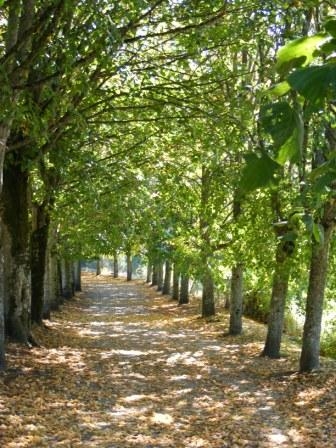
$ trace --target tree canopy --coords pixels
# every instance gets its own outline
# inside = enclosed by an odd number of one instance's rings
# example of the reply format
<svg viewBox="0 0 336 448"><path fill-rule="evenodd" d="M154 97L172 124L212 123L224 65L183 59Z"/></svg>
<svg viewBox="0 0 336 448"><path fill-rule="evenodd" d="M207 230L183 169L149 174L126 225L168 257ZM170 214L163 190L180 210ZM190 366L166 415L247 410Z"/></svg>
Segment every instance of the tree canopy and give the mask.
<svg viewBox="0 0 336 448"><path fill-rule="evenodd" d="M296 309L305 319L300 371L310 371L319 367L320 339L323 308L334 309L333 282L327 275L328 265L334 263L335 184L335 59L336 19L329 1L247 1L137 0L124 2L55 0L0 1L0 82L1 95L0 142L0 174L2 197L1 237L2 241L0 306L1 362L4 366L4 333L26 343L31 339L31 322L40 323L57 301L71 276L64 267L80 259L122 254L145 256L152 270L161 272L163 262L174 266L177 275L202 283L201 316L210 317L216 313L216 290L229 297L231 318L230 334L242 332L242 311L269 323L264 356L279 357L286 309Z"/></svg>

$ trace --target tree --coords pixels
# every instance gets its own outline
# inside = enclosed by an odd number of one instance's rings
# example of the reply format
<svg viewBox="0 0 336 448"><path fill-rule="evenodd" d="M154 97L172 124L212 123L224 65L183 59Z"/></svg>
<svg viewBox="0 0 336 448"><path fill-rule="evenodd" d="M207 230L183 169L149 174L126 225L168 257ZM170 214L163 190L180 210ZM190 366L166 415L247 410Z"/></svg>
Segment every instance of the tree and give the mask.
<svg viewBox="0 0 336 448"><path fill-rule="evenodd" d="M273 115L274 123L273 136L277 135L286 135L282 142L282 155L285 161L293 159L296 163L301 162L298 169L304 175L300 181L306 183L306 187L303 192L303 202L304 212L302 216L307 228L312 232L312 246L310 262L310 269L304 330L300 363L300 372L306 372L319 368L319 349L324 293L328 263L328 255L330 242L333 230L336 210L334 203L334 190L330 175L331 166L328 161L335 150L333 126L335 117L330 102L329 94L333 95L334 64L332 59L327 57L335 50L332 38L335 34L335 20L326 23L326 33L298 39L291 42L279 51L277 66L278 72L287 78L275 88L276 93L282 95L287 94L290 90L295 91L305 100L304 109L300 108L295 112L287 103L283 102L281 107L287 111L287 118L279 120ZM301 142L309 137L307 127L303 126L303 120L300 121L300 114L314 118L316 113L323 105L328 112L323 118L325 130L325 143L320 146L320 141L316 137L312 139L312 162L313 170L308 178L306 172L306 160L295 158L301 149ZM288 118L288 112L297 114L293 125L288 126L285 134L283 124ZM326 62L318 61L321 56L326 57ZM318 130L319 124L314 123ZM312 196L314 201L308 199Z"/></svg>

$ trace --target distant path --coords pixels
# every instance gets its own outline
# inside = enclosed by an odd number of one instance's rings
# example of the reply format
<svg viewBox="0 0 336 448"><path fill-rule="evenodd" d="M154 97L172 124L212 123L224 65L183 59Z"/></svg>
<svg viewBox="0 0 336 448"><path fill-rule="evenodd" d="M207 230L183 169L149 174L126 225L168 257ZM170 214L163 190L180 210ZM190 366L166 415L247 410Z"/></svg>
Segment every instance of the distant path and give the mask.
<svg viewBox="0 0 336 448"><path fill-rule="evenodd" d="M195 306L177 307L175 302L139 282L129 283L86 275L84 279L84 290L81 297L67 304L63 313L58 313L51 326L45 349L34 349L35 362L29 377L33 377L35 399L39 400L41 412L35 410L34 424L40 437L34 444L18 445L23 439L23 429L11 445L8 441L1 445L7 448L17 446L29 447L148 448L233 448L316 447L333 448L336 444L335 417L322 407L325 399L321 383L311 387L305 396L305 380L295 375L282 375L293 367L290 360L272 361L257 357L262 341L254 342L252 329L242 338L221 337L223 324L214 323L206 324L195 315ZM28 416L23 412L23 427ZM22 400L21 406L30 406ZM329 421L322 416L328 414Z"/></svg>

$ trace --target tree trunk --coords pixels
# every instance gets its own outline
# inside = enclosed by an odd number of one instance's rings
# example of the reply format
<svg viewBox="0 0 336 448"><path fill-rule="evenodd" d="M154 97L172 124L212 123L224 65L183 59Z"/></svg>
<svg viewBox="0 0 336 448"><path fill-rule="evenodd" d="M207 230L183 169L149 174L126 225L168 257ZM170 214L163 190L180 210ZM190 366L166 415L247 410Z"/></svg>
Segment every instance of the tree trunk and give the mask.
<svg viewBox="0 0 336 448"><path fill-rule="evenodd" d="M268 329L265 344L262 355L271 358L276 359L280 357L280 350L283 331L283 326L288 285L290 274L290 261L289 256L291 255L286 248L286 242L280 240L277 245L275 270L273 276L272 294L271 299L268 321Z"/></svg>
<svg viewBox="0 0 336 448"><path fill-rule="evenodd" d="M5 369L5 306L4 283L4 256L2 240L3 240L3 228L2 215L0 218L0 285L0 371ZM7 141L9 133L9 126L0 125L0 194L2 193L3 181L3 167Z"/></svg>
<svg viewBox="0 0 336 448"><path fill-rule="evenodd" d="M157 291L162 291L163 287L163 264L160 260L157 265Z"/></svg>
<svg viewBox="0 0 336 448"><path fill-rule="evenodd" d="M215 306L214 287L214 283L212 275L209 267L205 267L205 271L203 275L203 279L202 284L203 288L202 297L202 317L210 317L215 315Z"/></svg>
<svg viewBox="0 0 336 448"><path fill-rule="evenodd" d="M20 155L13 155L15 159L12 163L8 162L4 171L4 179L2 195L3 209L3 245L5 258L4 275L5 299L6 327L9 335L19 342L28 343L30 336L30 332L31 322L30 318L31 306L31 282L30 259L30 228L28 218L28 173L23 170L20 163Z"/></svg>
<svg viewBox="0 0 336 448"><path fill-rule="evenodd" d="M3 221L1 216L0 221L0 239L1 243L0 250L0 371L5 368L5 294L4 285L5 281L4 264L3 238ZM4 162L6 150L7 141L10 133L10 124L0 123L0 194L2 193L3 185L3 172Z"/></svg>
<svg viewBox="0 0 336 448"><path fill-rule="evenodd" d="M242 326L243 304L243 265L240 263L232 268L231 289L230 308L230 312L229 335L238 335L242 333Z"/></svg>
<svg viewBox="0 0 336 448"><path fill-rule="evenodd" d="M66 299L70 299L73 297L74 293L74 288L73 273L72 264L69 260L65 260L63 259L60 264L61 270L61 286L62 284L61 290L62 296Z"/></svg>
<svg viewBox="0 0 336 448"><path fill-rule="evenodd" d="M165 265L165 273L163 286L162 293L167 295L170 294L171 284L171 279L172 269L170 261L166 260Z"/></svg>
<svg viewBox="0 0 336 448"><path fill-rule="evenodd" d="M306 311L303 335L301 356L300 359L300 372L309 372L319 369L320 365L319 354L320 356L320 340L324 295L327 273L329 247L333 229L333 224L325 228L324 237L322 244L312 240L312 251L311 256L309 281L306 306Z"/></svg>
<svg viewBox="0 0 336 448"><path fill-rule="evenodd" d="M57 231L51 224L49 227L49 232L47 253L46 272L45 277L43 318L49 319L51 310L58 310L59 306L62 302L61 289L61 280L60 263L56 252L57 238Z"/></svg>
<svg viewBox="0 0 336 448"><path fill-rule="evenodd" d="M127 281L131 281L132 279L132 257L130 252L128 252L126 253L127 265Z"/></svg>
<svg viewBox="0 0 336 448"><path fill-rule="evenodd" d="M113 256L113 276L114 278L118 278L119 274L118 257L118 255L116 251L114 251Z"/></svg>
<svg viewBox="0 0 336 448"><path fill-rule="evenodd" d="M202 284L203 288L202 297L202 317L209 317L215 315L215 308L214 285L211 269L209 262L212 256L211 244L211 240L210 236L211 232L211 225L213 221L211 217L210 197L211 195L211 183L212 177L210 169L204 165L202 167L201 190L201 202L200 225L200 235L202 243L201 254L200 252L203 273L202 274Z"/></svg>
<svg viewBox="0 0 336 448"><path fill-rule="evenodd" d="M151 260L149 259L147 264L147 268L146 283L151 283L152 277L152 272L153 266Z"/></svg>
<svg viewBox="0 0 336 448"><path fill-rule="evenodd" d="M2 218L0 217L1 222L0 223L0 240L1 244L0 249L0 371L5 369L6 364L5 359L5 306L4 301L5 303L4 290L4 257L2 244L3 226L2 222ZM0 170L1 174L0 177L2 177L2 166L0 166ZM1 158L1 142L0 144L0 160ZM0 192L2 188L2 180L1 183Z"/></svg>
<svg viewBox="0 0 336 448"><path fill-rule="evenodd" d="M14 237L3 227L7 225L3 222L3 216L1 216L0 227L0 241L2 241L0 249L0 370L5 369L5 327L6 313L13 311L10 328L8 329L18 331L17 337L25 342L27 341L30 324L29 307L26 307L27 301L30 302L30 292L25 279L26 275L29 275L28 270L24 266L28 262L29 254L23 251L22 256L27 259L17 267L17 271L20 278L22 297L17 300L19 308L14 311L11 306L9 310L5 310L7 306L6 301L10 300L7 292L7 284L10 280L7 275L11 276L8 270L9 266L16 262L14 254L10 254L10 259L5 258L6 249L4 246L11 242L7 239ZM21 5L21 2L15 1L10 1L9 6L6 29L4 38L5 46L5 50L7 54L14 48L18 40L32 24L34 11L34 7L32 1L28 1ZM21 55L24 55L25 51L30 48L31 40L29 36L22 44L19 52L16 52L16 57L8 59L7 66L2 68L4 73L13 73L11 84L23 85L27 76L27 70L19 71L14 69L14 63L18 68L21 64ZM8 118L0 122L0 195L3 191L4 175L4 164L7 147L7 142L10 135L12 123L12 118ZM14 110L17 99L18 92L12 91L8 84L8 89L3 89L6 94L7 98L3 98L4 103L8 102ZM20 289L19 285L16 286Z"/></svg>
<svg viewBox="0 0 336 448"><path fill-rule="evenodd" d="M101 274L101 261L99 257L96 262L96 276L102 275Z"/></svg>
<svg viewBox="0 0 336 448"><path fill-rule="evenodd" d="M47 256L49 225L50 220L44 203L41 205L34 205L32 211L32 220L31 251L31 291L32 295L31 302L31 311L32 321L38 324L42 323L45 296L44 292Z"/></svg>
<svg viewBox="0 0 336 448"><path fill-rule="evenodd" d="M180 305L189 303L189 275L187 274L182 274L181 277L180 291L178 303Z"/></svg>
<svg viewBox="0 0 336 448"><path fill-rule="evenodd" d="M172 295L172 299L177 300L179 300L179 289L180 273L178 268L176 264L174 264L173 275L173 280Z"/></svg>
<svg viewBox="0 0 336 448"><path fill-rule="evenodd" d="M76 260L74 263L74 289L77 293L78 292L82 291L81 284L81 262L80 260Z"/></svg>
<svg viewBox="0 0 336 448"><path fill-rule="evenodd" d="M151 286L157 286L158 284L158 273L157 264L155 264L153 265L152 274L152 281Z"/></svg>

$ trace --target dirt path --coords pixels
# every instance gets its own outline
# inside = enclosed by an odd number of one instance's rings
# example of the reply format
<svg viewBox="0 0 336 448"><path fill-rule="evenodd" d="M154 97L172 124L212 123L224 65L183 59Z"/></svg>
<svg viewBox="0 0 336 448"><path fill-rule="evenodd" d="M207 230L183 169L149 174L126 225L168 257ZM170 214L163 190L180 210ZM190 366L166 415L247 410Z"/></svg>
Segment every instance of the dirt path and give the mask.
<svg viewBox="0 0 336 448"><path fill-rule="evenodd" d="M332 448L336 446L335 375L328 370L320 375L300 376L294 373L286 375L296 367L297 354L290 349L290 356L282 360L272 361L258 357L264 335L264 327L247 321L245 335L238 338L222 337L226 322L206 323L198 318L195 306L177 307L174 302L139 283L126 283L104 278L97 280L89 276L85 278L83 294L65 305L61 313L56 313L47 331L37 331L37 335L43 342L44 348L29 350L13 345L9 347L9 370L0 379L0 445L4 448L34 447L145 448L192 448L279 447Z"/></svg>

